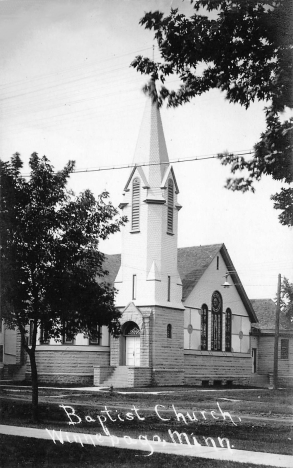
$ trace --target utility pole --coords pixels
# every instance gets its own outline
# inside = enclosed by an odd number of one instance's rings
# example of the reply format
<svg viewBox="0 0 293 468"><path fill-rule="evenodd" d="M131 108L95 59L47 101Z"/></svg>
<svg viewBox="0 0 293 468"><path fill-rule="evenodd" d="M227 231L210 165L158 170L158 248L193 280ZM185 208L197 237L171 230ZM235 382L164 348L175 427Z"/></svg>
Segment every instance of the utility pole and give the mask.
<svg viewBox="0 0 293 468"><path fill-rule="evenodd" d="M278 353L279 331L279 327L280 309L281 287L281 274L279 274L278 277L277 299L276 313L275 324L275 330L274 351L274 361L273 382L273 389L277 389L278 385Z"/></svg>

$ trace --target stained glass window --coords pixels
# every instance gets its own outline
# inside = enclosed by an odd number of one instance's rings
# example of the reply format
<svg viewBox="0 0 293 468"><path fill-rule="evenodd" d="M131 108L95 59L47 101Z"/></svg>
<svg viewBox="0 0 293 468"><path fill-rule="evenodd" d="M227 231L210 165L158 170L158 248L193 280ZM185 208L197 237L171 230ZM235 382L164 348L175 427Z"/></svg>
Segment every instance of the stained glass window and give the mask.
<svg viewBox="0 0 293 468"><path fill-rule="evenodd" d="M232 319L232 313L229 307L226 311L225 324L225 350L229 352L231 351L231 343Z"/></svg>
<svg viewBox="0 0 293 468"><path fill-rule="evenodd" d="M222 347L222 299L221 294L217 291L215 291L212 296L212 316L211 345L211 349L215 351L221 351Z"/></svg>
<svg viewBox="0 0 293 468"><path fill-rule="evenodd" d="M202 307L201 316L201 350L207 350L208 348L208 308L206 304L205 303Z"/></svg>

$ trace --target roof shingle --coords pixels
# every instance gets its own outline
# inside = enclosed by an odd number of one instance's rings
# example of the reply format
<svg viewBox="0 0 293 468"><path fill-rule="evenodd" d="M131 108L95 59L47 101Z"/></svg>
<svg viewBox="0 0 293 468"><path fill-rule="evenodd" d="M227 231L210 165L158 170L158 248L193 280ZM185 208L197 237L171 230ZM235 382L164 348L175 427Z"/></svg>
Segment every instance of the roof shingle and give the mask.
<svg viewBox="0 0 293 468"><path fill-rule="evenodd" d="M253 308L255 312L259 322L257 327L264 330L275 329L276 305L272 299L252 299L251 302ZM281 312L280 315L280 322L279 324L280 330L286 330L290 329L290 324L288 319L285 314Z"/></svg>

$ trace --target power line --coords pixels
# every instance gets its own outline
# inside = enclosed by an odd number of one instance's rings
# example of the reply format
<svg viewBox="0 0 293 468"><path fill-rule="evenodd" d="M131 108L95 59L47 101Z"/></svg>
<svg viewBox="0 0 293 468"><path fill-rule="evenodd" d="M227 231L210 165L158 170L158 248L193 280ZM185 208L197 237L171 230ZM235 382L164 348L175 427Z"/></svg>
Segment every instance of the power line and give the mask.
<svg viewBox="0 0 293 468"><path fill-rule="evenodd" d="M62 69L59 73L53 72L47 74L43 74L37 75L33 77L29 77L25 80L19 80L14 82L4 83L0 86L0 90L14 86L18 86L19 84L26 83L27 83L29 79L30 84L32 80L42 79L47 77L54 76L52 77L60 76L65 73L74 71L76 69L80 71L82 65L82 71L84 71L84 68L87 67L88 68L93 66L89 63L86 64L82 63L82 64ZM99 60L99 63L102 63L116 60L136 53L139 52L147 50L151 50L151 46L146 48L140 49L113 57L101 60ZM98 65L94 65L95 68Z"/></svg>
<svg viewBox="0 0 293 468"><path fill-rule="evenodd" d="M200 161L214 159L218 159L218 154L207 156L197 156L189 158L179 159L174 159L167 162L151 163L147 163L143 162L136 164L131 164L107 166L103 166L98 168L80 169L74 170L71 174L85 173L96 172L125 169L139 167L153 166L166 165L178 163L189 162ZM241 153L233 152L233 154L237 154L237 156L252 154L252 151L247 151ZM29 173L22 176L25 177L30 177Z"/></svg>
<svg viewBox="0 0 293 468"><path fill-rule="evenodd" d="M200 156L198 156L190 158L180 159L171 160L167 162L151 163L146 163L130 164L118 166L110 166L108 167L106 166L98 168L86 169L82 169L74 171L74 173L95 172L110 170L123 169L128 168L141 167L150 166L167 165L171 163L173 164L176 163L188 162L206 160L219 158L217 154L213 154L215 155L199 157ZM248 152L242 153L238 153L237 156L252 154L252 150Z"/></svg>

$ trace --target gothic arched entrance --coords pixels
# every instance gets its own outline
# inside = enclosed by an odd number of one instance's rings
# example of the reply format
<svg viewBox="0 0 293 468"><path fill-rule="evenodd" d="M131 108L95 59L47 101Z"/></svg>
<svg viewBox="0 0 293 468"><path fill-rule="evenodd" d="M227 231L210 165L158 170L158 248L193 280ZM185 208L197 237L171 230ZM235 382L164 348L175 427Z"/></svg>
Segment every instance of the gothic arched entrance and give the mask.
<svg viewBox="0 0 293 468"><path fill-rule="evenodd" d="M131 366L140 367L140 329L135 322L130 321L124 324L123 336L125 337L125 363L127 366Z"/></svg>

